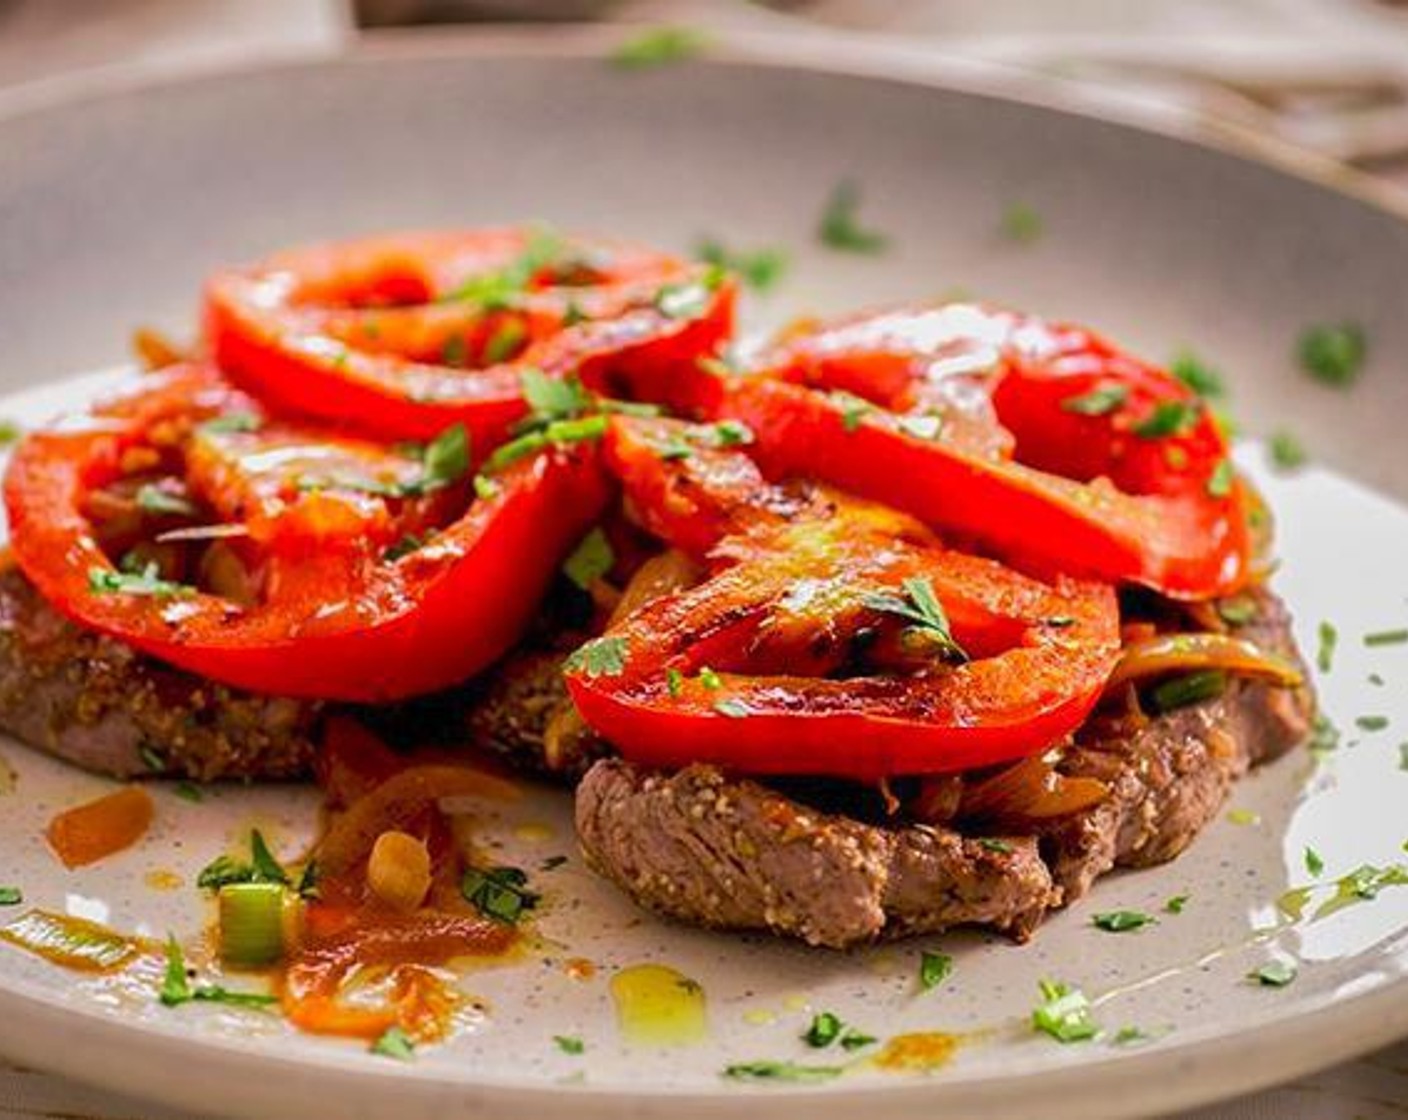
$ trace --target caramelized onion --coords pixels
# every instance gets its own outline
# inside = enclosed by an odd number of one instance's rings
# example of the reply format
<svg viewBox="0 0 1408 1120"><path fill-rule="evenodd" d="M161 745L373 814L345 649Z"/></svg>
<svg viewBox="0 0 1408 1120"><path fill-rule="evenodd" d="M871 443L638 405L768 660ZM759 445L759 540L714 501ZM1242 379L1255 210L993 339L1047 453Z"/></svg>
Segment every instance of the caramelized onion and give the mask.
<svg viewBox="0 0 1408 1120"><path fill-rule="evenodd" d="M701 572L699 566L682 552L672 549L648 559L638 568L623 591L611 615L610 626L646 603L663 595L692 586L698 582Z"/></svg>
<svg viewBox="0 0 1408 1120"><path fill-rule="evenodd" d="M1025 759L984 780L965 786L958 814L962 819L976 819L1031 822L1054 819L1087 809L1104 801L1110 795L1106 783L1094 778L1063 775L1056 768L1056 760L1049 755Z"/></svg>
<svg viewBox="0 0 1408 1120"><path fill-rule="evenodd" d="M1182 633L1160 635L1136 641L1126 646L1123 656L1106 684L1106 695L1127 683L1161 675L1213 669L1264 680L1281 687L1297 687L1304 681L1301 671L1287 659L1267 652L1248 640L1224 634L1208 633Z"/></svg>

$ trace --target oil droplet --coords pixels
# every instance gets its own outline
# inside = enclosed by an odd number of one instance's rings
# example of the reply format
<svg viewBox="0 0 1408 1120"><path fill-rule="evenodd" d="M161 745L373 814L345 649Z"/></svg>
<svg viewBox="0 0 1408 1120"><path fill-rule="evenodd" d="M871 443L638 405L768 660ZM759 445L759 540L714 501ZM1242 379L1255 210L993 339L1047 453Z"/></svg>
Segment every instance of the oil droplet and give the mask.
<svg viewBox="0 0 1408 1120"><path fill-rule="evenodd" d="M181 888L184 884L184 879L178 874L172 871L164 869L153 869L144 876L145 885L152 890L161 891L173 891Z"/></svg>
<svg viewBox="0 0 1408 1120"><path fill-rule="evenodd" d="M750 1010L744 1013L742 1017L745 1022L751 1025L763 1026L772 1024L777 1021L778 1016L774 1011L759 1008Z"/></svg>
<svg viewBox="0 0 1408 1120"><path fill-rule="evenodd" d="M788 1011L805 1011L810 1009L810 1000L805 994L793 994L784 998L783 1003L784 1009Z"/></svg>
<svg viewBox="0 0 1408 1120"><path fill-rule="evenodd" d="M706 1002L702 986L673 968L655 964L641 964L625 968L612 977L610 987L622 1036L628 1043L663 1046L687 1045L703 1040L707 1033Z"/></svg>
<svg viewBox="0 0 1408 1120"><path fill-rule="evenodd" d="M556 835L552 827L546 824L537 822L528 822L515 827L513 831L516 838L529 843L544 843L550 840Z"/></svg>
<svg viewBox="0 0 1408 1120"><path fill-rule="evenodd" d="M955 1035L939 1032L916 1032L894 1036L888 1040L881 1051L874 1057L873 1062L878 1068L896 1072L931 1072L943 1067L951 1060L961 1040Z"/></svg>
<svg viewBox="0 0 1408 1120"><path fill-rule="evenodd" d="M1250 809L1236 808L1227 812L1227 820L1234 825L1253 827L1259 826L1261 822L1261 816Z"/></svg>
<svg viewBox="0 0 1408 1120"><path fill-rule="evenodd" d="M596 972L596 967L594 963L586 958L574 957L564 961L563 967L564 971L569 978L580 981L587 981L593 978Z"/></svg>

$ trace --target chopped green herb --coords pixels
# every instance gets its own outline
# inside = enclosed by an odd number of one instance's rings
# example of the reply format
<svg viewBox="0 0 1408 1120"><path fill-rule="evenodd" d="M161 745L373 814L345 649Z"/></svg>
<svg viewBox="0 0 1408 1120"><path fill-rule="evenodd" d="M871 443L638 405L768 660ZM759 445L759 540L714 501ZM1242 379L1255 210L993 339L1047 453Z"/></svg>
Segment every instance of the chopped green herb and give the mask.
<svg viewBox="0 0 1408 1120"><path fill-rule="evenodd" d="M563 564L563 571L567 578L579 588L586 590L609 573L615 562L614 550L601 527L595 527L581 540Z"/></svg>
<svg viewBox="0 0 1408 1120"><path fill-rule="evenodd" d="M181 781L174 787L173 792L176 797L192 803L202 803L205 798L205 793L198 785L188 781Z"/></svg>
<svg viewBox="0 0 1408 1120"><path fill-rule="evenodd" d="M731 251L716 239L706 239L697 246L696 253L698 259L738 274L751 287L760 292L770 291L784 275L788 267L788 256L785 251L775 248L765 248L749 252Z"/></svg>
<svg viewBox="0 0 1408 1120"><path fill-rule="evenodd" d="M198 430L203 433L220 434L248 433L258 431L262 426L262 419L255 414L247 412L231 412L214 417L201 423Z"/></svg>
<svg viewBox="0 0 1408 1120"><path fill-rule="evenodd" d="M1363 327L1352 321L1336 324L1322 324L1309 327L1299 336L1298 351L1300 362L1305 371L1324 384L1338 388L1348 387L1359 377L1367 354L1367 340Z"/></svg>
<svg viewBox="0 0 1408 1120"><path fill-rule="evenodd" d="M1086 1041L1095 1038L1101 1031L1092 1019L1090 1002L1084 994L1063 983L1043 979L1039 984L1042 1001L1033 1011L1032 1022L1034 1029L1044 1032L1064 1044Z"/></svg>
<svg viewBox="0 0 1408 1120"><path fill-rule="evenodd" d="M592 400L575 377L551 377L539 370L528 368L520 373L520 386L525 400L532 411L534 421L545 422L573 418L586 411Z"/></svg>
<svg viewBox="0 0 1408 1120"><path fill-rule="evenodd" d="M1304 850L1304 864L1308 873L1314 877L1318 877L1324 872L1324 864L1323 859L1317 851L1312 847L1307 846Z"/></svg>
<svg viewBox="0 0 1408 1120"><path fill-rule="evenodd" d="M1164 905L1164 910L1169 913L1177 915L1183 913L1191 896L1187 894L1180 894L1169 898Z"/></svg>
<svg viewBox="0 0 1408 1120"><path fill-rule="evenodd" d="M873 410L874 406L864 398L842 391L833 391L829 398L841 408L843 430L848 434L856 431L864 417Z"/></svg>
<svg viewBox="0 0 1408 1120"><path fill-rule="evenodd" d="M1114 384L1095 388L1085 393L1064 399L1060 406L1063 411L1090 416L1105 415L1125 405L1129 395L1128 386Z"/></svg>
<svg viewBox="0 0 1408 1120"><path fill-rule="evenodd" d="M1228 681L1226 672L1219 670L1201 670L1167 680L1155 686L1149 694L1150 703L1155 710L1162 713L1218 697L1225 691Z"/></svg>
<svg viewBox="0 0 1408 1120"><path fill-rule="evenodd" d="M456 334L446 338L441 348L441 364L452 367L461 367L466 366L468 346L466 338L462 335Z"/></svg>
<svg viewBox="0 0 1408 1120"><path fill-rule="evenodd" d="M401 1061L410 1061L414 1058L415 1044L409 1035L399 1026L391 1026L373 1042L370 1048L371 1053Z"/></svg>
<svg viewBox="0 0 1408 1120"><path fill-rule="evenodd" d="M139 757L146 769L151 772L157 774L165 772L167 768L167 761L164 755L151 744L144 742L138 748Z"/></svg>
<svg viewBox="0 0 1408 1120"><path fill-rule="evenodd" d="M1043 221L1039 213L1030 205L1020 202L1014 202L1004 209L1001 222L1001 232L1010 240L1019 244L1028 245L1034 243L1040 239L1044 231Z"/></svg>
<svg viewBox="0 0 1408 1120"><path fill-rule="evenodd" d="M1367 675L1367 681L1371 684L1377 687L1381 687L1386 683L1382 675L1376 672L1372 672Z"/></svg>
<svg viewBox="0 0 1408 1120"><path fill-rule="evenodd" d="M649 29L634 35L619 44L611 54L611 62L618 70L639 71L686 60L698 56L711 44L710 36L699 30L681 26L662 26Z"/></svg>
<svg viewBox="0 0 1408 1120"><path fill-rule="evenodd" d="M1201 410L1197 404L1182 400L1165 400L1157 403L1152 411L1131 428L1135 435L1148 439L1162 438L1183 434L1196 424Z"/></svg>
<svg viewBox="0 0 1408 1120"><path fill-rule="evenodd" d="M423 538L414 534L407 533L383 552L383 560L388 563L394 562L420 549L426 543Z"/></svg>
<svg viewBox="0 0 1408 1120"><path fill-rule="evenodd" d="M1129 910L1096 913L1091 922L1096 928L1106 932L1117 933L1135 931L1157 923L1157 919L1150 915L1142 912Z"/></svg>
<svg viewBox="0 0 1408 1120"><path fill-rule="evenodd" d="M899 616L912 623L911 629L935 644L946 659L961 663L968 661L968 655L952 636L946 614L933 590L932 584L927 578L911 577L902 581L905 599L889 594L867 594L862 601L870 609Z"/></svg>
<svg viewBox="0 0 1408 1120"><path fill-rule="evenodd" d="M13 886L0 886L0 906L14 906L23 903L23 893L21 888Z"/></svg>
<svg viewBox="0 0 1408 1120"><path fill-rule="evenodd" d="M830 1045L840 1037L844 1025L839 1017L830 1012L822 1012L815 1015L808 1029L800 1038L810 1046L816 1048L824 1048Z"/></svg>
<svg viewBox="0 0 1408 1120"><path fill-rule="evenodd" d="M422 459L422 473L420 479L404 488L409 493L424 493L456 483L468 472L470 457L469 435L463 423L457 423L447 428L426 446Z"/></svg>
<svg viewBox="0 0 1408 1120"><path fill-rule="evenodd" d="M1333 660L1338 638L1337 628L1331 623L1327 621L1321 621L1318 627L1318 647L1316 657L1317 666L1322 673L1329 673L1332 668Z"/></svg>
<svg viewBox="0 0 1408 1120"><path fill-rule="evenodd" d="M656 453L661 460L667 462L680 461L691 458L693 453L690 447L681 440L673 438L666 442L656 445Z"/></svg>
<svg viewBox="0 0 1408 1120"><path fill-rule="evenodd" d="M937 438L943 428L943 420L940 416L929 414L921 415L905 415L898 418L898 426L904 433L917 439L931 441Z"/></svg>
<svg viewBox="0 0 1408 1120"><path fill-rule="evenodd" d="M475 495L478 499L485 501L491 500L499 495L501 489L498 483L492 479L482 474L476 474L473 480L473 487Z"/></svg>
<svg viewBox="0 0 1408 1120"><path fill-rule="evenodd" d="M1151 1040L1151 1036L1138 1027L1132 1026L1126 1026L1118 1030L1112 1039L1113 1044L1120 1046L1134 1045Z"/></svg>
<svg viewBox="0 0 1408 1120"><path fill-rule="evenodd" d="M154 562L146 565L141 572L121 572L95 566L90 568L88 574L89 590L96 594L121 594L156 597L186 597L195 594L195 589L188 585L160 578L158 565Z"/></svg>
<svg viewBox="0 0 1408 1120"><path fill-rule="evenodd" d="M749 717L752 713L745 703L733 698L725 698L717 701L713 704L713 709L724 716L736 719Z"/></svg>
<svg viewBox="0 0 1408 1120"><path fill-rule="evenodd" d="M852 1051L874 1044L879 1040L875 1037L848 1027L838 1042L845 1051Z"/></svg>
<svg viewBox="0 0 1408 1120"><path fill-rule="evenodd" d="M19 440L24 433L24 429L15 421L7 419L0 419L0 446L7 446Z"/></svg>
<svg viewBox="0 0 1408 1120"><path fill-rule="evenodd" d="M713 425L711 429L717 445L722 448L752 444L755 440L755 434L748 425L738 420L726 419Z"/></svg>
<svg viewBox="0 0 1408 1120"><path fill-rule="evenodd" d="M539 903L540 895L527 888L527 876L522 870L512 867L500 867L491 869L468 868L461 881L461 894L483 915L501 923L515 925L520 921L525 911L533 909Z"/></svg>
<svg viewBox="0 0 1408 1120"><path fill-rule="evenodd" d="M171 493L153 484L145 484L138 489L136 496L136 504L144 511L161 515L168 515L186 517L196 517L199 512L196 506L183 496Z"/></svg>
<svg viewBox="0 0 1408 1120"><path fill-rule="evenodd" d="M263 1008L279 1002L277 996L259 993L233 991L217 985L192 985L181 947L173 935L169 935L166 945L166 961L162 982L158 991L158 999L164 1005L172 1008L191 1002L207 1002L247 1008Z"/></svg>
<svg viewBox="0 0 1408 1120"><path fill-rule="evenodd" d="M1337 749L1340 741L1340 734L1338 729L1324 714L1317 714L1312 726L1312 732L1308 746L1313 755L1322 756Z"/></svg>
<svg viewBox="0 0 1408 1120"><path fill-rule="evenodd" d="M1257 617L1259 610L1257 600L1250 596L1240 595L1218 601L1217 608L1220 617L1229 624L1235 626L1244 625Z"/></svg>
<svg viewBox="0 0 1408 1120"><path fill-rule="evenodd" d="M682 689L684 678L683 674L677 669L669 667L666 671L666 678L667 690L670 696L677 698L680 694Z"/></svg>
<svg viewBox="0 0 1408 1120"><path fill-rule="evenodd" d="M553 443L566 444L596 440L606 433L607 419L604 415L595 415L572 419L552 421L542 428L528 433L501 445L490 455L484 464L484 471L488 474L494 474L520 460L545 449Z"/></svg>
<svg viewBox="0 0 1408 1120"><path fill-rule="evenodd" d="M581 1038L574 1036L554 1035L553 1040L562 1052L569 1055L582 1055L585 1051L585 1044Z"/></svg>
<svg viewBox="0 0 1408 1120"><path fill-rule="evenodd" d="M938 986L952 974L954 967L953 958L947 954L925 950L921 952L918 980L921 991L928 991Z"/></svg>
<svg viewBox="0 0 1408 1120"><path fill-rule="evenodd" d="M1274 987L1285 987L1295 980L1298 971L1295 965L1287 962L1277 961L1269 961L1247 975L1249 979L1263 986Z"/></svg>
<svg viewBox="0 0 1408 1120"><path fill-rule="evenodd" d="M581 671L591 678L620 675L624 670L624 660L626 649L626 640L621 637L604 636L587 642L576 650L566 661L565 666L569 671Z"/></svg>
<svg viewBox="0 0 1408 1120"><path fill-rule="evenodd" d="M300 874L295 890L299 897L305 899L317 899L320 895L319 887L320 869L316 860L309 860L304 866Z"/></svg>
<svg viewBox="0 0 1408 1120"><path fill-rule="evenodd" d="M978 845L985 850L996 853L1003 854L1008 854L1013 853L1014 849L1011 843L1001 839L984 837L977 840Z"/></svg>
<svg viewBox="0 0 1408 1120"><path fill-rule="evenodd" d="M702 280L691 280L662 286L655 296L654 307L670 319L693 319L702 316L708 309L712 296L722 281L724 274L721 269L712 268Z"/></svg>
<svg viewBox="0 0 1408 1120"><path fill-rule="evenodd" d="M1207 482L1206 489L1209 496L1216 498L1225 498L1231 493L1233 481L1235 477L1234 469L1230 459L1222 458L1214 469Z"/></svg>
<svg viewBox="0 0 1408 1120"><path fill-rule="evenodd" d="M1364 715L1355 718L1355 723L1357 727L1366 732L1375 732L1385 730L1390 724L1388 717L1381 715Z"/></svg>
<svg viewBox="0 0 1408 1120"><path fill-rule="evenodd" d="M1279 429L1271 434L1268 446L1272 463L1277 469L1284 471L1294 470L1304 465L1308 458L1306 451L1297 437L1292 433L1283 429Z"/></svg>
<svg viewBox="0 0 1408 1120"><path fill-rule="evenodd" d="M523 323L516 319L507 319L500 324L486 342L483 357L486 365L495 365L508 360L516 355L527 336L527 331Z"/></svg>
<svg viewBox="0 0 1408 1120"><path fill-rule="evenodd" d="M721 678L716 671L706 665L699 669L698 678L703 687L709 690L717 690L721 688L723 683Z"/></svg>
<svg viewBox="0 0 1408 1120"><path fill-rule="evenodd" d="M260 831L252 830L250 840L251 860L245 864L225 855L218 857L204 868L198 875L197 886L201 889L216 891L225 886L238 883L267 882L289 885L290 879L287 872L273 855Z"/></svg>
<svg viewBox="0 0 1408 1120"><path fill-rule="evenodd" d="M1175 355L1170 364L1169 369L1173 376L1203 399L1221 398L1225 391L1224 381L1220 372L1206 362L1194 352L1186 348Z"/></svg>
<svg viewBox="0 0 1408 1120"><path fill-rule="evenodd" d="M1408 628L1387 630L1368 633L1363 636L1363 644L1367 647L1380 647L1408 643Z"/></svg>
<svg viewBox="0 0 1408 1120"><path fill-rule="evenodd" d="M859 253L874 254L884 251L888 244L888 238L877 231L864 228L859 221L860 189L853 180L843 180L836 185L827 202L818 227L818 236L822 243L836 250Z"/></svg>
<svg viewBox="0 0 1408 1120"><path fill-rule="evenodd" d="M287 886L289 879L287 873L271 852L262 834L257 828L251 831L251 847L252 865L256 875L255 881L280 883Z"/></svg>
<svg viewBox="0 0 1408 1120"><path fill-rule="evenodd" d="M498 311L511 309L519 303L523 295L538 274L561 258L565 250L561 238L548 229L538 229L531 234L521 252L503 268L470 276L457 288L442 298L444 302L469 302L484 311Z"/></svg>
<svg viewBox="0 0 1408 1120"><path fill-rule="evenodd" d="M1399 744L1399 770L1408 772L1408 741Z"/></svg>
<svg viewBox="0 0 1408 1120"><path fill-rule="evenodd" d="M805 1065L790 1061L762 1061L730 1064L723 1072L723 1077L735 1080L760 1081L812 1082L829 1080L839 1076L845 1071L843 1066L821 1066Z"/></svg>

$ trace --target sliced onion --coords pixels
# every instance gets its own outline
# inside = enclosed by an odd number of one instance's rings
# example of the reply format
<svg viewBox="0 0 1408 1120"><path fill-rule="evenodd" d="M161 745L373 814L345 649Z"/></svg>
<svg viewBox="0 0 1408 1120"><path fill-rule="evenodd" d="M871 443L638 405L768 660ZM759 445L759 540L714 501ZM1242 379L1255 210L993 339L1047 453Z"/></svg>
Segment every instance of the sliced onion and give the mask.
<svg viewBox="0 0 1408 1120"><path fill-rule="evenodd" d="M1110 795L1106 783L1094 778L1063 775L1056 769L1057 757L1046 755L1025 759L991 777L965 787L958 814L964 820L974 819L1031 822L1049 820L1069 815L1098 805Z"/></svg>
<svg viewBox="0 0 1408 1120"><path fill-rule="evenodd" d="M1225 634L1199 632L1161 635L1136 641L1128 645L1106 685L1106 694L1127 683L1167 674L1216 669L1236 675L1261 679L1280 687L1294 688L1303 684L1303 676L1299 668L1287 659L1267 652L1248 640Z"/></svg>

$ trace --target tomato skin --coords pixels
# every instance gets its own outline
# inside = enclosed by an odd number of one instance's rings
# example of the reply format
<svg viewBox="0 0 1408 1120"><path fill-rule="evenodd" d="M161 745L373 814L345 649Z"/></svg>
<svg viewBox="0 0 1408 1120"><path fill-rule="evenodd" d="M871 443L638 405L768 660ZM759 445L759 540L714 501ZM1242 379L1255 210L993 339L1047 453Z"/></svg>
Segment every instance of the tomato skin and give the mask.
<svg viewBox="0 0 1408 1120"><path fill-rule="evenodd" d="M820 774L870 781L894 775L940 773L985 766L1038 753L1079 726L1097 699L1119 653L1118 606L1110 586L1062 578L1048 585L991 561L947 550L906 516L823 491L800 497L756 482L740 452L712 450L670 460L643 453L672 428L680 440L684 424L616 419L608 438L607 457L622 478L627 500L668 543L710 560L714 573L697 588L654 599L609 629L605 638L620 651L620 672L595 671L581 658L565 676L582 718L632 760L666 768L707 761L745 773ZM954 638L974 659L955 666L929 656L914 657L908 675L828 675L849 665L859 648L873 653L903 625L873 600L901 597L916 579L930 587L944 606ZM670 508L681 493L690 497L689 510Z"/></svg>
<svg viewBox="0 0 1408 1120"><path fill-rule="evenodd" d="M83 422L32 433L19 447L6 474L4 492L16 561L50 603L80 624L211 680L262 693L375 703L425 693L462 681L495 660L519 637L563 555L600 514L610 494L593 446L555 449L514 465L501 475L496 496L476 503L429 544L394 561L377 562L349 582L339 557L316 555L289 565L286 591L247 609L205 592L176 597L94 592L89 573L113 570L80 507L84 493L112 479L126 449L137 444L159 423L217 413L232 394L207 369L187 367L144 378L136 390Z"/></svg>
<svg viewBox="0 0 1408 1120"><path fill-rule="evenodd" d="M564 244L600 259L595 281L583 287L527 289L511 308L488 310L451 298L457 280L509 266L532 242L528 230L483 230L458 233L416 232L306 247L280 254L257 266L218 273L207 282L204 313L206 336L212 358L233 380L278 410L389 438L430 439L454 423L464 423L477 447L494 446L525 412L520 375L529 367L560 378L574 373L597 392L643 380L658 385L719 347L731 334L736 286L727 278L715 285L702 268L662 254L621 243L568 239ZM656 306L656 294L668 286L708 282L710 291L697 311L672 317ZM523 339L521 351L487 358L496 325L511 324ZM486 359L482 368L460 368L443 356L452 341ZM573 322L578 306L592 318Z"/></svg>

